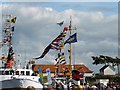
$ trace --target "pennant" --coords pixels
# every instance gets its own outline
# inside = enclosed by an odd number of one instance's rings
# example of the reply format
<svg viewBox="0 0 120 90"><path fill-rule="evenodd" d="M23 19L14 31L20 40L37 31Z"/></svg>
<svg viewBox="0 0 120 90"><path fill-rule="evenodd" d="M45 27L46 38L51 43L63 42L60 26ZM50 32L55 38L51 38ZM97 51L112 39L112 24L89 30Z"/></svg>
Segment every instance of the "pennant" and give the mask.
<svg viewBox="0 0 120 90"><path fill-rule="evenodd" d="M73 43L77 42L77 33L75 33L67 39L64 44L68 43L71 44L69 43Z"/></svg>
<svg viewBox="0 0 120 90"><path fill-rule="evenodd" d="M35 59L39 59L42 58L48 53L50 49L54 49L59 50L63 48L64 42L65 41L63 41L66 35L66 32L62 32L59 36L52 41L45 49L41 56L37 58L33 58Z"/></svg>
<svg viewBox="0 0 120 90"><path fill-rule="evenodd" d="M49 44L45 49L41 56L37 58L33 58L36 59L41 59L42 58L47 54L51 47L51 44Z"/></svg>
<svg viewBox="0 0 120 90"><path fill-rule="evenodd" d="M11 18L11 22L14 23L16 22L16 18L15 16L12 20Z"/></svg>
<svg viewBox="0 0 120 90"><path fill-rule="evenodd" d="M64 22L64 21L57 23L59 26L62 26Z"/></svg>

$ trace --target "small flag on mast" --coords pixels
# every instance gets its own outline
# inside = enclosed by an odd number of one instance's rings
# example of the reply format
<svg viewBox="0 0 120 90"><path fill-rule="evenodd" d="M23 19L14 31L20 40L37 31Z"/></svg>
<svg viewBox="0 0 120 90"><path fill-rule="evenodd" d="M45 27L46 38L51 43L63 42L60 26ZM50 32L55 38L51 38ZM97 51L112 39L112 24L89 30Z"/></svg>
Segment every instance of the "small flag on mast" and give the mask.
<svg viewBox="0 0 120 90"><path fill-rule="evenodd" d="M77 33L75 33L67 39L64 44L69 43L73 43L77 42Z"/></svg>
<svg viewBox="0 0 120 90"><path fill-rule="evenodd" d="M63 52L61 55L59 52L58 58L54 59L56 60L56 65L62 64L66 64L66 60Z"/></svg>
<svg viewBox="0 0 120 90"><path fill-rule="evenodd" d="M16 22L16 18L15 16L12 20L11 18L11 22L14 23Z"/></svg>
<svg viewBox="0 0 120 90"><path fill-rule="evenodd" d="M56 23L60 26L62 26L64 22L64 21Z"/></svg>

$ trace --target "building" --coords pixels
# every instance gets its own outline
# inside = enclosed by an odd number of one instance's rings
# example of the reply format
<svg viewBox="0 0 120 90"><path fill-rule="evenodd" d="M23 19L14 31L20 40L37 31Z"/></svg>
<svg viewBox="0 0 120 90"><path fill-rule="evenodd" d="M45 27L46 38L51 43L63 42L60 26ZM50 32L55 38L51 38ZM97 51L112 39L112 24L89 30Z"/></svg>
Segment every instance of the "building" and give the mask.
<svg viewBox="0 0 120 90"><path fill-rule="evenodd" d="M56 75L58 72L59 74L59 76L64 76L66 70L70 68L68 67L71 65L60 65L59 68L54 65L50 65L40 64L35 64L33 65L33 69L36 73L38 71L38 67L40 67L42 71L44 76L46 76L46 69L49 68L51 72L51 77L57 76ZM84 73L84 77L85 76L87 77L92 76L93 72L94 71L92 71L85 66L86 65L80 64L76 64L71 67L75 70L77 70L81 73ZM67 74L68 77L70 74Z"/></svg>
<svg viewBox="0 0 120 90"><path fill-rule="evenodd" d="M115 68L110 65L104 65L100 70L100 74L103 75L115 75Z"/></svg>

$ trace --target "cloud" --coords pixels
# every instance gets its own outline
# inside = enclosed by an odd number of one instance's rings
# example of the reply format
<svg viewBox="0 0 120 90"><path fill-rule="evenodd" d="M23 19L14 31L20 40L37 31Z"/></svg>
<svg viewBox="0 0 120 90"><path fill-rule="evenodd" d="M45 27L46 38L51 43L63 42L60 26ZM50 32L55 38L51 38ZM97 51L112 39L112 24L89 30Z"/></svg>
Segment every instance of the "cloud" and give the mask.
<svg viewBox="0 0 120 90"><path fill-rule="evenodd" d="M15 26L14 43L15 50L16 54L19 53L23 55L22 59L26 59L28 60L33 57L36 57L42 54L42 53L47 46L49 44L50 44L53 39L56 38L63 29L64 26L68 26L69 24L70 16L72 16L72 23L73 27L75 26L79 29L76 31L78 35L78 42L73 44L73 62L78 64L79 63L83 63L92 69L93 68L91 56L94 55L98 55L103 54L113 56L117 56L117 52L118 42L117 40L118 36L117 25L118 27L117 20L117 14L115 15L110 15L106 16L103 12L97 11L98 10L92 12L92 11L89 12L70 9L66 9L62 11L59 11L55 10L51 7L43 7L39 6L35 7L30 5L24 5L30 3L20 4L14 3L12 4L4 4L2 10L3 8L3 13L9 13L13 14L17 16L17 22ZM38 63L46 63L44 64L54 63L54 59L55 59L57 55L57 51L53 50L49 50L51 51L41 60L35 61ZM68 49L68 45L66 45L65 48L65 53L67 62L69 62L69 56L67 51ZM59 27L56 23L61 20L65 20L63 27ZM22 63L25 60L21 60ZM94 70L97 71L97 69Z"/></svg>
<svg viewBox="0 0 120 90"><path fill-rule="evenodd" d="M52 8L48 7L44 9L48 10L46 11L52 12L54 10Z"/></svg>

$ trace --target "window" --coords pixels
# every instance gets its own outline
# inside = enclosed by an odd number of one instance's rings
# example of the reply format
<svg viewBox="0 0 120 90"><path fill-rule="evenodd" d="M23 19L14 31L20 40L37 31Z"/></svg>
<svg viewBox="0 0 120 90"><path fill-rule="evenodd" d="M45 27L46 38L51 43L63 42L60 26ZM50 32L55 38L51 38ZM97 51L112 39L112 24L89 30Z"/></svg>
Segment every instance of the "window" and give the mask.
<svg viewBox="0 0 120 90"><path fill-rule="evenodd" d="M0 71L0 75L2 75L2 71Z"/></svg>
<svg viewBox="0 0 120 90"><path fill-rule="evenodd" d="M26 75L30 75L30 72L28 71L26 71Z"/></svg>
<svg viewBox="0 0 120 90"><path fill-rule="evenodd" d="M5 71L5 75L9 75L9 71Z"/></svg>
<svg viewBox="0 0 120 90"><path fill-rule="evenodd" d="M21 75L24 75L24 71L21 71Z"/></svg>
<svg viewBox="0 0 120 90"><path fill-rule="evenodd" d="M14 71L12 69L10 72L10 75L14 75Z"/></svg>
<svg viewBox="0 0 120 90"><path fill-rule="evenodd" d="M16 71L16 75L19 75L19 71Z"/></svg>
<svg viewBox="0 0 120 90"><path fill-rule="evenodd" d="M2 75L6 74L4 73L6 72L2 71Z"/></svg>

